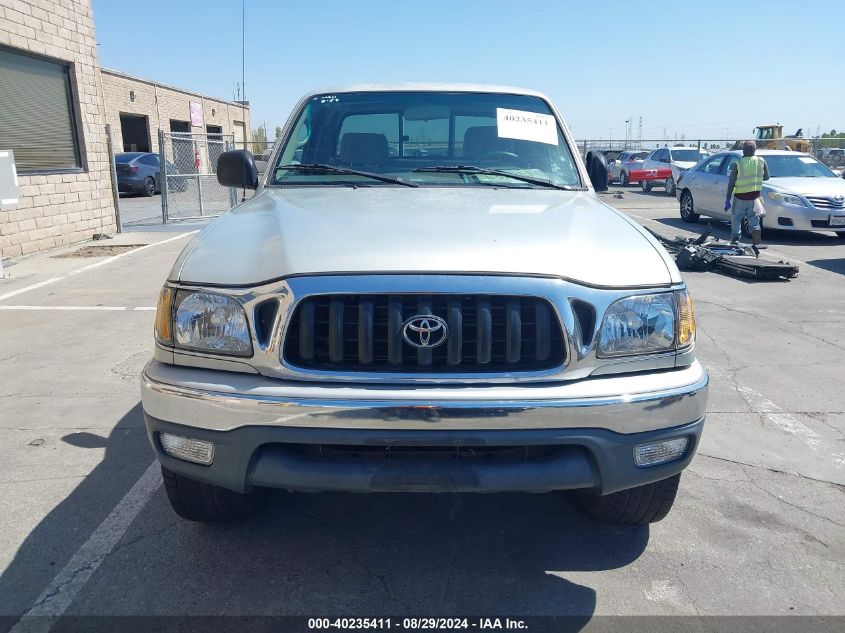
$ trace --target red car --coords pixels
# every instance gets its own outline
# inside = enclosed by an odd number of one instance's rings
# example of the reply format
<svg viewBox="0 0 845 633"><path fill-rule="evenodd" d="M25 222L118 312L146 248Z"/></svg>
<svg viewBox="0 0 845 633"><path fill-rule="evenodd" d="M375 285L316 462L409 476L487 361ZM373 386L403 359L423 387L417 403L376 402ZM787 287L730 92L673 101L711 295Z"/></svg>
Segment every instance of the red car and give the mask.
<svg viewBox="0 0 845 633"><path fill-rule="evenodd" d="M626 186L641 179L641 175L643 161L649 152L646 150L627 150L622 152L618 159L613 162L610 166L609 175L610 182L619 182L622 186Z"/></svg>

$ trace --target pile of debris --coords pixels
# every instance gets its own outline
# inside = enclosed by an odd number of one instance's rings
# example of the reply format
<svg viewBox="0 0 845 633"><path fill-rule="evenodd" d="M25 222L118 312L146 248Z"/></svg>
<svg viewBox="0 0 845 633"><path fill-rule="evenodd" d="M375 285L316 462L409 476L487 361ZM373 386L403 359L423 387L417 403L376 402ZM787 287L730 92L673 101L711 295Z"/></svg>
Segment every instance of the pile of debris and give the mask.
<svg viewBox="0 0 845 633"><path fill-rule="evenodd" d="M696 239L678 237L670 239L650 231L674 257L680 270L701 271L713 271L733 276L761 280L793 279L797 276L799 268L795 265L782 261L761 260L751 247L737 243L730 243L711 237L709 230Z"/></svg>

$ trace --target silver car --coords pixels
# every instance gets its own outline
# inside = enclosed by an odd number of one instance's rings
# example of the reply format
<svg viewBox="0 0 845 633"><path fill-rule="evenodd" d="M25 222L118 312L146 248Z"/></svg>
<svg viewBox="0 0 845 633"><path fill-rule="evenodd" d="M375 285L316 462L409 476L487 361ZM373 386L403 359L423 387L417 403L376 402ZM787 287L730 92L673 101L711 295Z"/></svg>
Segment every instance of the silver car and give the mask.
<svg viewBox="0 0 845 633"><path fill-rule="evenodd" d="M628 186L632 181L630 172L642 169L644 159L648 156L649 152L646 150L625 150L619 157L610 164L610 182L617 182L623 187Z"/></svg>
<svg viewBox="0 0 845 633"><path fill-rule="evenodd" d="M762 199L766 214L762 221L763 228L801 231L814 230L836 231L840 237L845 237L845 182L822 163L807 154L783 150L758 150L757 155L762 157L768 165L770 180L763 182ZM677 186L676 196L679 200L681 218L686 222L697 222L700 214L721 220L730 219L730 212L724 210L730 166L742 157L741 151L717 153L684 173Z"/></svg>
<svg viewBox="0 0 845 633"><path fill-rule="evenodd" d="M254 189L256 195L203 229L180 254L162 288L156 318L154 359L144 369L141 388L145 421L173 509L184 518L197 521L227 520L255 510L266 488L363 492L545 492L576 489L587 513L606 521L641 525L663 519L675 499L682 470L691 462L704 426L708 377L695 355L693 310L687 289L672 259L650 233L598 198L608 179L604 156L590 152L586 166L557 110L543 94L519 89L468 85L369 85L309 93L296 106L261 179L252 156L242 149L220 155L217 176L223 186Z"/></svg>

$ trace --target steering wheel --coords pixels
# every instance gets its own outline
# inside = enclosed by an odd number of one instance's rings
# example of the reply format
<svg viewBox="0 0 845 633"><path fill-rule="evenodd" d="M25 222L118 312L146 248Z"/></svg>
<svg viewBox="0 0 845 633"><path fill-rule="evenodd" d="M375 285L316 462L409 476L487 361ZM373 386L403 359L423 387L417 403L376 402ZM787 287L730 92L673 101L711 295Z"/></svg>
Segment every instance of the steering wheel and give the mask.
<svg viewBox="0 0 845 633"><path fill-rule="evenodd" d="M483 153L478 157L482 161L505 160L522 167L529 167L529 163L526 160L515 153L503 150L494 150Z"/></svg>

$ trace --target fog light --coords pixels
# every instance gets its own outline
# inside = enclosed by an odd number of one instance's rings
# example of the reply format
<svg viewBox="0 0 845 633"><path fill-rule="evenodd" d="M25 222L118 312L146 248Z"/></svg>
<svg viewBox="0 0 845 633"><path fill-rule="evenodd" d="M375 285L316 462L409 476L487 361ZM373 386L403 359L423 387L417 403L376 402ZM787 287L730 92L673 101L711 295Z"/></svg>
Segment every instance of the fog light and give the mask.
<svg viewBox="0 0 845 633"><path fill-rule="evenodd" d="M204 465L211 465L214 455L214 445L209 442L188 438L167 433L160 433L159 437L161 446L164 452L169 455L179 459Z"/></svg>
<svg viewBox="0 0 845 633"><path fill-rule="evenodd" d="M648 466L652 466L679 459L685 455L689 442L689 437L682 437L673 439L639 445L634 448L634 456L635 464L640 467Z"/></svg>

